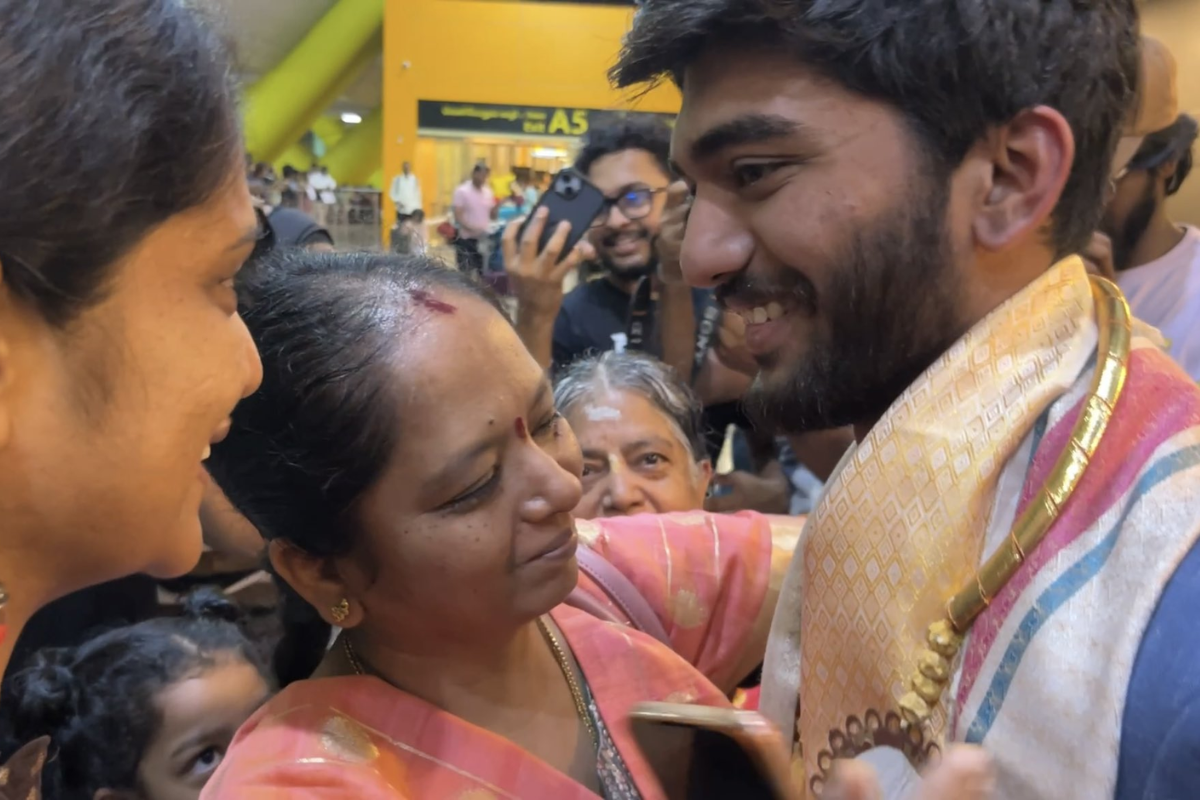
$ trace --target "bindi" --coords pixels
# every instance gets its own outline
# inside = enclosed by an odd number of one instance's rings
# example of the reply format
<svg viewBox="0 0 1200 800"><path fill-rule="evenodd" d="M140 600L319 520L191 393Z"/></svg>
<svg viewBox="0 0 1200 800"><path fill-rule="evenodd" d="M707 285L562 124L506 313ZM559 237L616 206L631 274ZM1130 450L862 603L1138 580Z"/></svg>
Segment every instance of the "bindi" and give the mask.
<svg viewBox="0 0 1200 800"><path fill-rule="evenodd" d="M524 440L528 438L528 431L526 423L523 417L517 417L514 422L514 428L517 438L521 440Z"/></svg>
<svg viewBox="0 0 1200 800"><path fill-rule="evenodd" d="M424 307L434 312L446 314L453 314L457 310L455 306L440 300L432 296L426 291L417 289L412 291L411 295L414 301Z"/></svg>

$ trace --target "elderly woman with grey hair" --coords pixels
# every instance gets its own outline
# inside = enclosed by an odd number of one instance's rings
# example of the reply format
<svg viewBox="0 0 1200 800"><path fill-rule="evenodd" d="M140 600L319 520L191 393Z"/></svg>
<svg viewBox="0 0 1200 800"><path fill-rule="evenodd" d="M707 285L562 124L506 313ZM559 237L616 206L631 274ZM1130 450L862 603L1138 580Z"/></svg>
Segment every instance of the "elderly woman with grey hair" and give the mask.
<svg viewBox="0 0 1200 800"><path fill-rule="evenodd" d="M556 404L578 437L584 455L583 498L573 513L581 519L703 509L713 466L705 454L700 403L689 387L667 365L645 354L608 352L577 361L560 376L555 389Z"/></svg>

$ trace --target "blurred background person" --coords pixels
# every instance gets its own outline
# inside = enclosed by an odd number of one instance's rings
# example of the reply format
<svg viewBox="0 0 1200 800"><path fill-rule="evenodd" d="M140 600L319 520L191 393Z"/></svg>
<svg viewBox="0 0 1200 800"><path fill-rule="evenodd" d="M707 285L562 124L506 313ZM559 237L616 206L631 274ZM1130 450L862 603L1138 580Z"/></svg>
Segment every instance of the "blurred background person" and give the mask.
<svg viewBox="0 0 1200 800"><path fill-rule="evenodd" d="M397 217L397 222L391 233L391 252L399 254L423 254L427 248L425 225L425 215L423 210L419 209L407 217Z"/></svg>
<svg viewBox="0 0 1200 800"><path fill-rule="evenodd" d="M393 179L390 190L390 197L395 205L397 215L402 220L412 216L416 212L423 210L423 202L421 186L418 178L412 171L411 164L407 161L402 164L402 172Z"/></svg>
<svg viewBox="0 0 1200 800"><path fill-rule="evenodd" d="M478 276L482 271L484 263L482 244L489 234L491 223L496 212L496 203L492 189L488 186L489 168L483 163L475 164L470 178L457 187L453 195L453 208L457 234L454 243L458 270Z"/></svg>
<svg viewBox="0 0 1200 800"><path fill-rule="evenodd" d="M1168 211L1167 200L1178 192L1191 173L1198 125L1194 117L1178 113L1176 61L1166 47L1152 37L1143 37L1142 71L1140 101L1134 124L1122 141L1113 182L1114 190L1100 227L1109 242L1097 242L1103 262L1105 245L1112 247L1110 255L1115 277L1136 317L1158 328L1169 342L1169 351L1194 380L1200 380L1200 230L1191 225L1175 223Z"/></svg>
<svg viewBox="0 0 1200 800"><path fill-rule="evenodd" d="M310 197L313 201L312 210L314 218L321 227L326 227L331 223L330 216L334 212L337 202L337 182L329 173L327 166L314 165L308 174L307 179L308 186L311 190Z"/></svg>

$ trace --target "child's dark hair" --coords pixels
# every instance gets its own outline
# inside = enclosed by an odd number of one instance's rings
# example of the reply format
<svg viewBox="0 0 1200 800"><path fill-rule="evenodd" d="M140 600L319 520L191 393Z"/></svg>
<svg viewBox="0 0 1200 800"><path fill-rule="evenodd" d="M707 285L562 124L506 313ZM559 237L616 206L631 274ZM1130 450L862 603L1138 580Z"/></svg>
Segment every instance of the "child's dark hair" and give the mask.
<svg viewBox="0 0 1200 800"><path fill-rule="evenodd" d="M349 552L358 532L357 501L381 477L395 444L399 386L390 366L415 309L424 306L448 314L454 310L432 297L433 293L475 297L503 312L487 288L427 257L364 253L317 253L296 250L281 252L243 277L239 290L242 315L259 350L263 366L263 385L233 411L231 432L207 461L211 474L235 506L269 540L280 539L315 557L336 557ZM273 661L280 686L309 677L325 655L332 628L283 581L277 580L282 592L284 634Z"/></svg>
<svg viewBox="0 0 1200 800"><path fill-rule="evenodd" d="M48 648L33 655L30 665L14 676L4 703L4 758L29 741L48 735L52 738L50 757L43 771L43 797L65 800L91 800L99 789L136 790L139 762L162 721L155 699L160 690L198 673L232 655L251 664L265 674L265 668L237 624L240 614L237 606L213 589L201 589L186 598L183 617L163 617L108 631L74 648Z"/></svg>

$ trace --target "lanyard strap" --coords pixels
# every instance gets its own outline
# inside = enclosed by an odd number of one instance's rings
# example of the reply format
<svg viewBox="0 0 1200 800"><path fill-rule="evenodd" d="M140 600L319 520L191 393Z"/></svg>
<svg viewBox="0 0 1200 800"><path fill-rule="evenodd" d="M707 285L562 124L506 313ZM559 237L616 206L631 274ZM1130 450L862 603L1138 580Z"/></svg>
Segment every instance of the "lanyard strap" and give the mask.
<svg viewBox="0 0 1200 800"><path fill-rule="evenodd" d="M654 298L652 282L650 276L644 276L638 281L631 295L627 327L627 349L635 351L645 351L647 342L651 340L654 320L652 314L654 302Z"/></svg>

